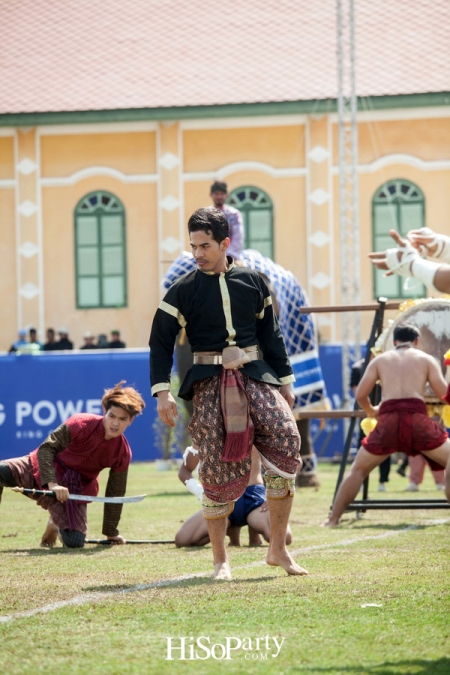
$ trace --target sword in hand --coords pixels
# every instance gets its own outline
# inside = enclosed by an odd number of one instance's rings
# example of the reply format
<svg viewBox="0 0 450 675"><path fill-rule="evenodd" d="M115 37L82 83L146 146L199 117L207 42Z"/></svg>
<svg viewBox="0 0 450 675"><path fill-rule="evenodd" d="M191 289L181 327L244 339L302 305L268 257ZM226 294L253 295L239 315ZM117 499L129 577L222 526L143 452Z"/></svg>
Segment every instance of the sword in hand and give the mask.
<svg viewBox="0 0 450 675"><path fill-rule="evenodd" d="M142 501L147 495L145 494L134 496L112 497L100 497L88 495L69 494L67 499L71 500L89 502L96 502L116 504L133 503ZM12 487L12 491L31 496L51 496L57 498L54 490L42 490L18 487Z"/></svg>

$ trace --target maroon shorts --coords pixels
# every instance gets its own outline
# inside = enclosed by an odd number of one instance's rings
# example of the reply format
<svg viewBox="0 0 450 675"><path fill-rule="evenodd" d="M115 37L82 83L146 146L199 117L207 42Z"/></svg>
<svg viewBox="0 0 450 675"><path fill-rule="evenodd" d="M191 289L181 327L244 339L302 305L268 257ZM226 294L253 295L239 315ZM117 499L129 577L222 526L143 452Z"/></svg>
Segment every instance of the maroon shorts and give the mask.
<svg viewBox="0 0 450 675"><path fill-rule="evenodd" d="M220 374L198 381L194 385L194 411L189 427L192 439L199 452L199 476L206 496L217 503L225 503L237 500L244 492L249 482L251 463L251 455L238 462L226 462L221 459L225 440L225 432L220 401ZM254 426L254 444L260 453L262 462L266 467L294 476L300 463L300 438L296 423L291 410L277 387L253 379L243 375L242 379L249 403L249 410Z"/></svg>
<svg viewBox="0 0 450 675"><path fill-rule="evenodd" d="M34 478L30 455L17 458L5 460L11 471L17 486L20 487L34 489L41 489ZM48 510L53 521L61 530L70 529L67 507L66 503L59 502L54 497L48 496L39 496L25 495L35 501L44 509ZM87 533L87 505L83 503L75 502L71 508L75 507L72 519L75 523L75 529L85 534Z"/></svg>
<svg viewBox="0 0 450 675"><path fill-rule="evenodd" d="M386 455L401 451L409 456L414 456L424 451L431 451L441 446L449 435L436 422L429 418L425 404L422 400L415 398L409 399L391 399L381 404L379 412L377 425L368 437L362 439L362 446L370 453L376 455ZM441 466L433 462L438 470Z"/></svg>

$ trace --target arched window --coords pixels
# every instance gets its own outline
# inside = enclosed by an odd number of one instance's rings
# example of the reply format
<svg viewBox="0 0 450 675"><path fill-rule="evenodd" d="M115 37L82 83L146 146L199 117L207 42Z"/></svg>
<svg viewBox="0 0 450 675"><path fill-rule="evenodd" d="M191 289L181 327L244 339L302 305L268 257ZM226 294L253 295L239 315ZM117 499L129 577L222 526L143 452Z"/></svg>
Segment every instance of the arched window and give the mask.
<svg viewBox="0 0 450 675"><path fill-rule="evenodd" d="M372 204L373 244L372 251L383 251L396 245L389 235L389 230L394 229L404 235L411 229L417 229L425 226L425 200L422 191L414 184L407 180L397 179L384 184L376 191ZM385 272L374 268L374 293L376 298L383 296L389 298L407 298L422 297L426 294L424 285L415 280L395 275L385 276Z"/></svg>
<svg viewBox="0 0 450 675"><path fill-rule="evenodd" d="M76 286L77 308L125 307L127 303L126 268L125 211L120 201L112 194L102 191L95 191L84 197L78 204L75 210L75 226Z"/></svg>
<svg viewBox="0 0 450 675"><path fill-rule="evenodd" d="M271 199L265 192L258 188L253 186L243 186L232 191L227 200L228 204L240 210L243 215L245 234L244 248L254 248L267 257L273 259L273 205Z"/></svg>

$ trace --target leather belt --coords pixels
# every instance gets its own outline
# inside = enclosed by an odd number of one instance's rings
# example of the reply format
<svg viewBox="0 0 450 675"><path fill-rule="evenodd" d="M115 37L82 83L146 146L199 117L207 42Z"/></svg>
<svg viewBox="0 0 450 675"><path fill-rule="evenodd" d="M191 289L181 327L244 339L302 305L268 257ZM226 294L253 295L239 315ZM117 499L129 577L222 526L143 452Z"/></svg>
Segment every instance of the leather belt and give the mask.
<svg viewBox="0 0 450 675"><path fill-rule="evenodd" d="M194 365L222 365L222 352L194 352ZM260 357L257 345L248 347L242 348L246 353L251 360L259 360Z"/></svg>

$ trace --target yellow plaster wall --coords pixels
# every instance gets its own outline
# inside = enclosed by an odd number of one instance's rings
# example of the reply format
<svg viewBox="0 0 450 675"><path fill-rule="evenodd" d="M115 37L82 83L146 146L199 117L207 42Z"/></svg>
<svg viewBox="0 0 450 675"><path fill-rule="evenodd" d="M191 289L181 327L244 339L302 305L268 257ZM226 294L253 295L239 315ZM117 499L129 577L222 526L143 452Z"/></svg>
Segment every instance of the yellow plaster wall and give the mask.
<svg viewBox="0 0 450 675"><path fill-rule="evenodd" d="M42 189L45 298L45 326L67 324L76 346L81 346L83 333L88 329L98 334L118 327L130 347L146 346L153 315L159 302L159 267L156 184L125 184L114 179L97 177L83 180L70 187L48 187ZM121 199L126 209L127 239L128 307L123 309L77 310L75 304L73 212L78 201L89 192L98 189L108 190ZM184 145L180 152L184 159L184 172L215 172L222 166L236 162L254 161L280 168L305 167L305 128L299 126L210 130L185 130L182 135ZM68 176L86 167L108 166L128 174L157 172L155 132L125 132L42 136L41 175L45 177ZM255 185L268 193L274 205L274 236L275 260L296 275L303 287L307 288L306 267L306 181L304 177L274 178L265 173L253 170L237 172L226 177L230 191L242 185ZM372 266L365 256L371 249L372 226L371 205L374 192L386 180L404 178L416 183L424 192L426 200L426 224L436 230L447 231L450 208L449 171L421 171L405 165L396 165L372 174L360 174L361 302L373 302ZM405 153L429 160L450 158L450 121L446 119L360 122L360 162L366 165L384 154ZM0 286L5 303L4 315L7 319L0 330L3 349L7 349L15 336L17 325L16 255L14 199L14 189L2 189L0 193L0 261L2 272ZM196 208L210 204L209 190L212 179L184 182L184 223ZM340 303L341 257L339 247L339 203L338 176L333 176L333 222L336 301ZM0 137L0 179L14 178L14 146L12 137ZM21 159L24 153L34 157L34 134L21 135ZM362 338L367 339L374 316L370 312L362 315ZM23 180L20 198L33 198L31 181ZM176 193L178 175L167 174L166 189ZM329 206L322 206L320 227L326 230ZM337 164L337 126L333 124L333 155ZM178 211L169 214L175 231ZM337 340L341 333L343 315L339 315ZM313 176L324 167L312 165ZM184 229L185 248L189 249L188 234ZM24 236L33 221L33 216L24 227ZM169 265L169 254L161 253Z"/></svg>
<svg viewBox="0 0 450 675"><path fill-rule="evenodd" d="M233 162L252 161L265 163L276 168L302 167L305 163L305 156L304 126L295 126L225 129L185 130L183 134L184 152L184 172L216 171L220 168Z"/></svg>
<svg viewBox="0 0 450 675"><path fill-rule="evenodd" d="M293 272L300 280L305 276L306 253L305 246L305 181L303 177L287 178L273 178L260 172L249 171L235 173L227 177L228 188L230 192L237 187L244 185L253 185L265 191L272 200L274 212L274 241L275 261ZM184 198L186 227L185 232L185 249L189 251L189 240L187 232L187 222L190 216L198 207L211 205L211 201L209 195L210 181L193 181L185 183L185 194Z"/></svg>
<svg viewBox="0 0 450 675"><path fill-rule="evenodd" d="M371 303L375 301L374 294L372 264L366 255L373 250L372 239L372 200L375 193L382 183L391 180L401 178L411 181L420 187L424 194L425 200L425 224L435 230L441 232L448 232L448 214L450 210L450 171L434 171L426 172L403 165L398 163L373 174L360 174L359 179L360 265L360 290L362 303ZM337 302L341 303L340 279L342 264L339 241L339 190L338 177L334 176L334 215L336 248L335 253ZM363 339L367 339L372 325L373 315L367 312L361 314L363 331L362 335ZM386 319L395 317L397 312L387 312Z"/></svg>
<svg viewBox="0 0 450 675"><path fill-rule="evenodd" d="M14 138L11 136L7 136L3 137L0 137L0 180L13 179L15 175L14 158Z"/></svg>
<svg viewBox="0 0 450 675"><path fill-rule="evenodd" d="M54 177L69 176L83 168L100 166L113 168L126 174L155 173L156 169L156 132L135 132L119 133L112 133L57 135L41 136L42 177Z"/></svg>
<svg viewBox="0 0 450 675"><path fill-rule="evenodd" d="M359 121L358 128L359 162L363 164L368 164L385 155L400 153L414 156L426 161L450 159L450 116L447 118L418 119L410 120L392 120L365 122ZM333 164L338 165L338 125L333 124Z"/></svg>
<svg viewBox="0 0 450 675"><path fill-rule="evenodd" d="M0 268L1 272L0 279L1 317L0 328L0 351L7 351L11 345L17 338L18 327L17 322L17 283L16 256L15 204L14 189L0 189Z"/></svg>
<svg viewBox="0 0 450 675"><path fill-rule="evenodd" d="M143 347L147 346L151 320L159 302L158 259L156 229L157 198L155 185L125 185L113 179L106 178L82 180L74 186L61 188L44 188L42 197L43 209L44 272L45 282L45 326L58 327L61 323L69 328L71 338L77 347L83 344L82 336L87 329L95 334L104 333L109 334L114 327L121 331L122 339L131 347ZM91 190L106 190L117 196L124 205L126 216L128 299L128 307L119 309L97 309L81 310L76 308L74 242L74 209L79 200Z"/></svg>

